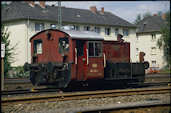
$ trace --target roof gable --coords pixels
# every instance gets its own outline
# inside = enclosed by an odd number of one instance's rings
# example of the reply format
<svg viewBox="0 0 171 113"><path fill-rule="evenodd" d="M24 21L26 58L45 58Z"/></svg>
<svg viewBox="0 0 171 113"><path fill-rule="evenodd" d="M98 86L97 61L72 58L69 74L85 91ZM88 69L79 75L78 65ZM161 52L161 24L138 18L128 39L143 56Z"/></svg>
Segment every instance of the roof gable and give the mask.
<svg viewBox="0 0 171 113"><path fill-rule="evenodd" d="M99 11L96 12L98 13L94 13L89 10L81 9L69 8L63 7L61 8L62 20L64 22L78 23L91 24L104 25L115 26L134 27L136 26L123 19L109 12L106 12L106 10L103 14ZM5 9L1 11L2 19L2 21L6 21L18 19L33 19L40 20L57 21L58 19L58 7L56 6L46 6L46 8L42 8L40 5L36 4L35 3L35 7L33 7L27 3L25 2L13 2L9 4L8 8Z"/></svg>
<svg viewBox="0 0 171 113"><path fill-rule="evenodd" d="M137 25L139 28L138 27L138 32L137 33L153 32L157 32L160 31L163 26L166 26L166 21L164 20L159 16L151 16L144 18L144 19L137 24Z"/></svg>

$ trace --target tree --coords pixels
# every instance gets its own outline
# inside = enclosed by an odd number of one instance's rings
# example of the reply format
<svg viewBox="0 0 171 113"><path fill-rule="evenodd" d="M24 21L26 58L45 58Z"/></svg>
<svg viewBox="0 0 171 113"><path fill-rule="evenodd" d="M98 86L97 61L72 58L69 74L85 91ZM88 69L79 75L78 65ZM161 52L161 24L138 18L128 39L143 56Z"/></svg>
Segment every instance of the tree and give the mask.
<svg viewBox="0 0 171 113"><path fill-rule="evenodd" d="M10 48L9 46L10 44L9 38L8 40L10 33L6 31L8 31L8 29L5 29L4 25L1 25L1 43L2 41L5 45L5 50L4 65L4 73L5 77L8 77L8 71L12 69L11 62L12 64L14 57L13 59L14 52L13 49L14 51L17 44L13 47Z"/></svg>
<svg viewBox="0 0 171 113"><path fill-rule="evenodd" d="M162 14L162 11L160 11L156 14L159 16L162 16L163 12Z"/></svg>
<svg viewBox="0 0 171 113"><path fill-rule="evenodd" d="M6 3L1 3L1 10L7 7L9 5Z"/></svg>
<svg viewBox="0 0 171 113"><path fill-rule="evenodd" d="M141 14L138 14L134 22L134 24L138 24L140 21L147 17L153 15L149 12L144 13L141 17Z"/></svg>
<svg viewBox="0 0 171 113"><path fill-rule="evenodd" d="M167 62L167 67L170 67L171 56L170 55L170 45L171 47L170 38L170 13L169 10L166 14L166 18L167 26L165 26L161 29L160 33L161 31L162 36L158 39L157 44L160 49L163 49L165 61Z"/></svg>
<svg viewBox="0 0 171 113"><path fill-rule="evenodd" d="M143 19L147 17L151 16L153 15L149 12L147 12L143 14Z"/></svg>
<svg viewBox="0 0 171 113"><path fill-rule="evenodd" d="M142 19L141 18L141 14L138 14L136 20L135 18L134 24L138 24L138 21L139 23Z"/></svg>

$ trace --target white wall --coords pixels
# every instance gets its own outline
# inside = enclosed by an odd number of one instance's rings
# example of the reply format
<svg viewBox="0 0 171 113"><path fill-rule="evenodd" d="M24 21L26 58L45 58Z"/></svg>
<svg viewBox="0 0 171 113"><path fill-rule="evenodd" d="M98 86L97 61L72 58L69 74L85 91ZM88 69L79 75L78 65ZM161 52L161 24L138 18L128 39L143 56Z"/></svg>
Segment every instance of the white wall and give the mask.
<svg viewBox="0 0 171 113"><path fill-rule="evenodd" d="M156 34L156 40L152 40L152 35L151 37L152 32L150 35L150 33L148 34L144 34L138 35L137 46L139 50L140 53L141 51L145 53L146 54L144 58L144 59L150 63L150 66L152 66L152 61L156 61L156 66L160 67L161 68L166 65L166 62L164 60L163 56L164 56L162 48L161 50L160 50L157 45L157 41L161 36L161 34ZM151 47L156 47L156 54L151 54Z"/></svg>
<svg viewBox="0 0 171 113"><path fill-rule="evenodd" d="M129 42L130 42L130 54L131 60L132 62L136 62L137 61L136 50L136 29L132 29L134 28L130 29L130 35L129 36L125 36L123 37L124 41ZM123 28L122 31L123 32ZM120 31L120 33L121 33L121 32ZM122 34L123 34L124 33L122 33Z"/></svg>
<svg viewBox="0 0 171 113"><path fill-rule="evenodd" d="M26 59L27 59L26 52L27 51L25 51L27 47L26 47L27 45L26 44L27 40L26 42L26 35L25 37L26 32L25 30L26 28L25 21L17 21L15 22L9 22L5 24L5 26L6 24L5 29L8 28L8 32L10 32L9 38L10 42L10 46L9 46L10 48L15 46L17 43L17 47L16 45L14 52L13 50L14 54L13 58L14 57L13 61L14 59L14 63L12 63L12 66L22 66Z"/></svg>

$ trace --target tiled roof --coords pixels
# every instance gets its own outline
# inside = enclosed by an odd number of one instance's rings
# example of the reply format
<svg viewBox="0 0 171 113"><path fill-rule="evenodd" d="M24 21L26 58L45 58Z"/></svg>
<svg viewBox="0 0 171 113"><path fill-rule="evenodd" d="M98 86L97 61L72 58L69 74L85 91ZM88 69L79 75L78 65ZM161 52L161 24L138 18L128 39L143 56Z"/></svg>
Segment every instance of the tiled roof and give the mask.
<svg viewBox="0 0 171 113"><path fill-rule="evenodd" d="M162 26L166 26L166 21L159 16L150 16L145 18L137 24L138 28L137 34L138 33L153 32L157 32L161 30Z"/></svg>
<svg viewBox="0 0 171 113"><path fill-rule="evenodd" d="M70 8L62 7L61 10L62 20L63 22L76 23L89 24L104 25L115 26L132 27L136 27L136 26L121 18L109 12L107 12L105 11L103 15L100 11L97 11L97 13L94 13L89 10L81 9ZM13 2L9 4L9 6L1 11L1 21L9 21L21 19L31 19L40 20L57 21L58 19L58 7L56 6L46 6L46 8L42 8L39 4L35 4L35 7L30 6L28 3L24 2Z"/></svg>

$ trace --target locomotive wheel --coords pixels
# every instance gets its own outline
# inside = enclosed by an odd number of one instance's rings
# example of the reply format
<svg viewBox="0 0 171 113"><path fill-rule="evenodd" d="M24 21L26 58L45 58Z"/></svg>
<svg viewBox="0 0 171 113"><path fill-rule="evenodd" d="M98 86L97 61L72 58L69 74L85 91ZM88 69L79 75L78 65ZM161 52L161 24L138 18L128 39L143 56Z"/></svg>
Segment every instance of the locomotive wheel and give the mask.
<svg viewBox="0 0 171 113"><path fill-rule="evenodd" d="M35 85L35 74L34 70L30 70L30 79L32 84Z"/></svg>
<svg viewBox="0 0 171 113"><path fill-rule="evenodd" d="M37 85L36 86L40 84L38 83L40 83L42 79L41 80L41 75L40 71L35 72L34 70L31 70L30 75L30 79L33 85Z"/></svg>
<svg viewBox="0 0 171 113"><path fill-rule="evenodd" d="M56 77L58 82L56 83L59 85L56 85L60 88L64 88L68 86L66 85L68 85L70 81L70 77L68 73L68 70L63 70L65 71L58 71L58 73L56 73Z"/></svg>

